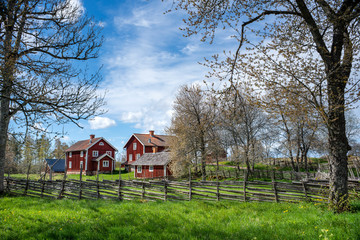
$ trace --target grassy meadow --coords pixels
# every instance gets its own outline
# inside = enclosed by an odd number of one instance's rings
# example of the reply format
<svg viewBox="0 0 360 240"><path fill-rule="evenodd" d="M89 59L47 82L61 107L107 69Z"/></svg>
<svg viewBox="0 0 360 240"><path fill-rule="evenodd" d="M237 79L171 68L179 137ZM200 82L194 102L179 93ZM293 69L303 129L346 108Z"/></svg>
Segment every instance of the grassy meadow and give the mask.
<svg viewBox="0 0 360 240"><path fill-rule="evenodd" d="M149 202L131 201L117 202L100 200L96 201L50 200L26 197L11 197L7 196L0 198L0 239L360 239L360 202L354 202L353 211L341 214L334 214L321 204L309 203L292 204L288 203L270 203L204 202L197 201L185 202Z"/></svg>

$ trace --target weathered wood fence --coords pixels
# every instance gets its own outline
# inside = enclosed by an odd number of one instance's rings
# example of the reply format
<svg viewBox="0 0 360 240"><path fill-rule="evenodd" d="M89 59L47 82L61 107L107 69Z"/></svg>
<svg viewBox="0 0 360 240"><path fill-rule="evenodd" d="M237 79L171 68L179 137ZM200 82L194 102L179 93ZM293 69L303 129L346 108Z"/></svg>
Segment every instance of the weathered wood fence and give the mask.
<svg viewBox="0 0 360 240"><path fill-rule="evenodd" d="M199 182L193 181L143 181L131 180L133 181L121 180L112 181L106 180L101 181L89 180L84 181L76 180L59 180L55 181L33 180L7 178L5 181L7 191L12 194L59 199L65 198L74 199L99 199L132 200L138 199L147 200L157 200L168 201L183 200L187 201L192 200L212 200L217 201L222 200L245 201L287 202L312 201L327 201L328 182L324 181L318 181L294 182L290 183L271 181L273 182L255 181L228 181L224 182L210 181ZM350 181L349 186L350 192L359 192L360 186L359 181Z"/></svg>
<svg viewBox="0 0 360 240"><path fill-rule="evenodd" d="M232 169L220 169L219 171L213 170L207 170L207 176L212 179L216 179L217 176L222 179L228 178L232 178L239 179L244 178L246 174L250 175L247 177L258 178L270 179L281 180L298 180L311 178L315 178L315 172L303 172L283 171L269 170L265 169L263 170L259 169L255 169L249 174L248 174L246 169L239 169L236 168Z"/></svg>

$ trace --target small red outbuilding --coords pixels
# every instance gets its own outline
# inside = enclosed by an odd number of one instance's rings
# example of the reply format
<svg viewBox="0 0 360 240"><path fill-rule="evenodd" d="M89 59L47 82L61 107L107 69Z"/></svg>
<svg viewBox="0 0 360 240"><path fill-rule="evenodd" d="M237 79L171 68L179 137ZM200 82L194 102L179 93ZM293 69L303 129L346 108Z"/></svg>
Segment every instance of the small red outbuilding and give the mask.
<svg viewBox="0 0 360 240"><path fill-rule="evenodd" d="M170 156L170 152L165 151L165 152L150 153L146 153L142 155L139 159L132 163L130 164L135 167L134 176L137 178L162 178L167 177L171 175L171 171L169 170Z"/></svg>

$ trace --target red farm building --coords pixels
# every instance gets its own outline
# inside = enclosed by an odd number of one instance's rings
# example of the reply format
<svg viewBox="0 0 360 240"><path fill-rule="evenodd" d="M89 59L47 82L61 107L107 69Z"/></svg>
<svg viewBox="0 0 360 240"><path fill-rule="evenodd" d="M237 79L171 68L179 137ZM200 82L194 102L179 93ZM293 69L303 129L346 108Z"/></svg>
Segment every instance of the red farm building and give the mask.
<svg viewBox="0 0 360 240"><path fill-rule="evenodd" d="M138 133L133 134L127 142L124 147L126 150L126 161L124 165L130 171L132 171L134 167L133 162L137 160L146 153L156 153L161 152L169 148L171 140L174 136L162 135L155 135L153 131L149 131L149 134L136 134Z"/></svg>
<svg viewBox="0 0 360 240"><path fill-rule="evenodd" d="M80 173L81 166L84 174L89 175L95 174L98 170L102 173L108 173L112 172L115 168L115 153L118 150L113 146L105 139L101 137L95 138L95 135L90 135L89 139L76 142L76 143L66 150L66 167L67 173L72 174Z"/></svg>
<svg viewBox="0 0 360 240"><path fill-rule="evenodd" d="M162 151L164 152L150 153L146 153L142 155L139 159L131 163L131 165L135 167L134 176L137 178L160 178L167 177L171 175L171 173L169 169L170 157L170 152L166 151Z"/></svg>

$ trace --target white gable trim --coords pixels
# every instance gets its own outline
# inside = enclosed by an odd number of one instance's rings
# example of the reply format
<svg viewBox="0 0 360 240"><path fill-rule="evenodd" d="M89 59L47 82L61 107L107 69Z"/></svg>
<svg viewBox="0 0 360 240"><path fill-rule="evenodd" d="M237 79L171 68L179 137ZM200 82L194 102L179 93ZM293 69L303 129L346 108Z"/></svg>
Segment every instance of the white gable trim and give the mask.
<svg viewBox="0 0 360 240"><path fill-rule="evenodd" d="M99 161L105 157L106 156L107 156L113 161L115 161L115 159L107 154L106 152L105 154L104 154L95 160L95 161Z"/></svg>
<svg viewBox="0 0 360 240"><path fill-rule="evenodd" d="M88 150L97 143L102 140L103 140L109 145L116 151L118 151L113 145L108 142L105 138L102 137L99 139L91 145L84 150Z"/></svg>
<svg viewBox="0 0 360 240"><path fill-rule="evenodd" d="M132 134L131 136L124 146L124 149L126 145L127 147L127 145L131 139L133 135L142 145L145 153L145 146L143 142L134 135L136 134Z"/></svg>

